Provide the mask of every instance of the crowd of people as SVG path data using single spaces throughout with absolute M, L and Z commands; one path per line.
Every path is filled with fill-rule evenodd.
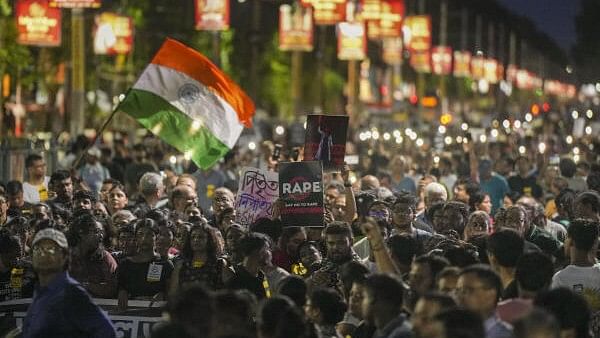
M 273 158 L 273 143 L 263 143 L 260 157 L 228 153 L 223 163 L 209 170 L 173 168 L 143 145 L 90 148 L 81 164 L 72 155 L 66 169 L 47 173 L 44 156 L 33 153 L 26 158 L 26 180 L 4 182 L 0 187 L 0 302 L 23 298 L 33 298 L 21 327 L 22 337 L 113 337 L 117 334 L 107 314 L 94 304 L 94 298 L 118 299 L 118 313 L 126 313 L 131 300 L 166 301 L 164 321 L 153 328 L 152 337 L 371 338 L 451 338 L 600 337 L 600 270 L 598 246 L 600 223 L 600 168 L 596 162 L 576 161 L 564 156 L 556 163 L 496 150 L 483 157 L 473 146 L 459 153 L 426 160 L 413 153 L 371 152 L 359 166 L 324 175 L 324 223 L 322 227 L 289 227 L 280 220 L 277 202 L 272 219 L 263 218 L 246 227 L 236 222 L 235 198 L 241 166 L 251 166 L 274 171 L 287 154 Z

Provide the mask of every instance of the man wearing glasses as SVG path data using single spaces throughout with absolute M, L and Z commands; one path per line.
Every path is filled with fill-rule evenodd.
M 61 232 L 51 228 L 47 228 L 38 232 L 33 241 L 33 267 L 39 278 L 32 302 L 27 312 L 22 329 L 22 338 L 37 337 L 116 337 L 116 332 L 109 318 L 92 301 L 89 295 L 79 283 L 70 277 L 67 271 L 68 266 L 69 248 L 65 235 Z
M 500 276 L 489 267 L 484 265 L 472 265 L 462 270 L 458 279 L 456 292 L 459 305 L 480 315 L 483 322 L 486 333 L 486 338 L 508 338 L 513 337 L 512 330 L 512 326 L 503 321 L 498 317 L 496 307 L 503 291 L 502 282 Z

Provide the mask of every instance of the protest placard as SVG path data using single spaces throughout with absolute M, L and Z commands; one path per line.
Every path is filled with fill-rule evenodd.
M 279 196 L 278 177 L 277 173 L 250 167 L 245 167 L 242 171 L 235 203 L 236 215 L 236 221 L 242 225 L 248 226 L 258 219 L 263 218 L 272 218 L 273 212 L 273 204 Z
M 348 124 L 348 116 L 342 115 L 307 115 L 307 125 L 305 141 L 304 160 L 309 161 L 322 161 L 323 165 L 324 172 L 340 171 L 344 163 L 346 141 Z
M 322 226 L 324 218 L 323 202 L 322 171 L 321 161 L 305 161 L 303 162 L 281 162 L 279 165 L 279 184 L 280 198 L 283 204 L 281 212 L 281 218 L 284 226 Z

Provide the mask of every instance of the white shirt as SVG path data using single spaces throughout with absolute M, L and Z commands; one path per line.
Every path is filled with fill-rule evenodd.
M 589 267 L 585 267 L 570 265 L 559 271 L 553 276 L 552 283 L 552 288 L 565 287 L 570 289 L 579 294 L 584 294 L 584 290 L 587 292 L 591 292 L 600 293 L 600 264 L 596 264 Z M 598 294 L 599 298 L 600 294 Z
M 40 186 L 35 186 L 28 182 L 23 182 L 23 197 L 25 202 L 32 204 L 36 204 L 40 202 L 40 196 L 39 191 Z M 42 185 L 46 191 L 48 190 L 49 177 L 45 175 Z M 47 198 L 47 193 L 46 194 L 46 200 Z

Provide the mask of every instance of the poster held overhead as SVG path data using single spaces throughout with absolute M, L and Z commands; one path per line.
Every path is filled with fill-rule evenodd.
M 284 226 L 311 226 L 322 227 L 324 220 L 323 187 L 323 183 L 322 179 L 323 173 L 321 162 L 317 161 L 306 161 L 302 162 L 281 162 L 279 165 L 279 195 L 282 202 L 281 217 Z
M 260 218 L 272 218 L 273 214 L 273 205 L 277 199 L 279 194 L 278 177 L 277 173 L 250 167 L 244 167 L 240 176 L 240 182 L 238 191 L 235 202 L 236 216 L 236 221 L 242 225 L 246 226 L 250 225 Z
M 304 153 L 304 160 L 309 161 L 321 161 L 325 172 L 340 171 L 344 163 L 345 149 L 349 117 L 344 115 L 307 115 L 307 124 Z

